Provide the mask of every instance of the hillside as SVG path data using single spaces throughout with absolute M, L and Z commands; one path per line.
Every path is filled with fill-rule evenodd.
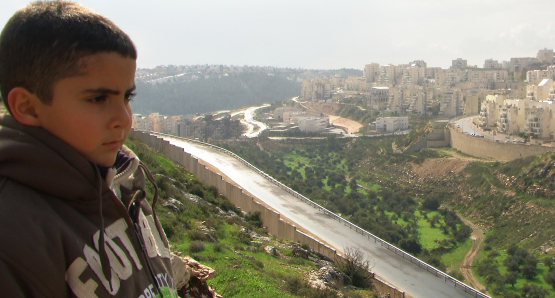
M 290 98 L 298 95 L 300 91 L 300 83 L 290 80 L 286 77 L 272 76 L 265 73 L 241 73 L 225 76 L 202 78 L 196 80 L 176 82 L 154 83 L 147 83 L 137 80 L 137 95 L 132 103 L 133 113 L 147 114 L 156 112 L 165 115 L 181 115 L 203 113 L 219 110 L 232 110 L 247 106 L 253 106 Z
M 505 163 L 486 161 L 466 156 L 450 149 L 426 150 L 411 155 L 394 153 L 391 143 L 410 144 L 413 136 L 400 137 L 343 139 L 331 137 L 323 140 L 298 140 L 278 141 L 262 138 L 251 140 L 219 142 L 219 145 L 231 150 L 279 180 L 325 207 L 347 218 L 352 222 L 458 278 L 464 279 L 459 266 L 472 246 L 470 227 L 457 220 L 456 211 L 486 231 L 484 242 L 474 264 L 474 273 L 495 297 L 515 297 L 527 291 L 538 292 L 549 290 L 550 295 L 555 296 L 551 283 L 552 272 L 549 264 L 555 245 L 554 199 L 555 154 L 547 154 Z M 519 259 L 518 266 L 506 267 L 513 256 L 507 253 L 516 245 L 523 256 L 529 256 L 529 260 Z M 514 287 L 504 281 L 511 279 L 516 271 Z M 536 297 L 549 297 L 545 293 Z
M 159 188 L 159 201 L 156 207 L 158 217 L 174 250 L 184 256 L 186 255 L 215 270 L 205 269 L 199 274 L 204 278 L 192 279 L 189 283 L 189 296 L 194 297 L 211 297 L 207 285 L 226 297 L 373 297 L 370 289 L 363 289 L 358 278 L 363 260 L 353 259 L 350 267 L 330 263 L 321 255 L 305 246 L 285 241 L 280 241 L 269 236 L 260 221 L 260 214 L 246 214 L 231 204 L 226 198 L 219 195 L 215 187 L 208 187 L 199 181 L 188 171 L 172 162 L 139 140 L 131 139 L 126 143 L 147 165 L 152 172 Z M 151 198 L 154 188 L 149 184 L 147 198 Z

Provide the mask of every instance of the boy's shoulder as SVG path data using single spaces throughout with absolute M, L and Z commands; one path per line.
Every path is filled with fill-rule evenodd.
M 28 126 L 21 124 L 10 115 L 0 116 L 0 177 L 5 177 L 40 193 L 48 194 L 60 198 L 81 198 L 85 200 L 94 200 L 98 195 L 97 173 L 95 167 L 67 144 L 42 128 Z

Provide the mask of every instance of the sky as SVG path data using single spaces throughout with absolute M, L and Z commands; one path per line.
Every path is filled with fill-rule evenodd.
M 185 65 L 208 64 L 267 66 L 312 69 L 364 68 L 365 63 L 405 64 L 415 60 L 424 60 L 429 67 L 449 67 L 453 59 L 462 58 L 468 60 L 469 65 L 483 66 L 484 60 L 492 58 L 501 62 L 514 57 L 535 57 L 539 49 L 555 49 L 555 0 L 462 0 L 456 1 L 434 0 L 208 0 L 149 0 L 82 0 L 82 4 L 108 17 L 130 35 L 139 51 L 138 68 L 151 68 L 161 65 Z M 2 28 L 15 11 L 30 2 L 20 0 L 0 1 L 0 24 Z

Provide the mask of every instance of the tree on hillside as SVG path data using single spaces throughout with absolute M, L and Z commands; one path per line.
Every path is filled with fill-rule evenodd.
M 522 268 L 522 275 L 526 278 L 530 280 L 531 279 L 533 279 L 538 275 L 537 268 L 535 265 L 527 264 Z
M 510 284 L 513 288 L 516 283 L 518 278 L 518 273 L 513 271 L 511 272 L 507 272 L 509 273 L 505 274 L 503 281 L 504 284 Z
M 547 266 L 548 267 L 550 271 L 552 271 L 554 263 L 554 261 L 553 257 L 551 257 L 547 256 L 549 257 L 544 258 L 543 262 L 545 266 Z
M 542 298 L 547 297 L 548 293 L 550 292 L 546 289 L 536 285 L 525 284 L 522 289 L 522 291 L 523 295 L 520 297 L 531 298 Z
M 555 289 L 555 271 L 549 271 L 544 277 L 544 281 L 550 285 Z
M 434 198 L 426 198 L 422 204 L 422 206 L 423 208 L 431 211 L 435 211 L 440 207 L 440 203 L 438 199 Z

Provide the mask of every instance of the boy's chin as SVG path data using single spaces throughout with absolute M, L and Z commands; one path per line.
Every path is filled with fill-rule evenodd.
M 108 167 L 112 167 L 114 164 L 116 159 L 116 155 L 112 156 L 114 157 L 98 158 L 93 158 L 88 160 L 99 166 Z

